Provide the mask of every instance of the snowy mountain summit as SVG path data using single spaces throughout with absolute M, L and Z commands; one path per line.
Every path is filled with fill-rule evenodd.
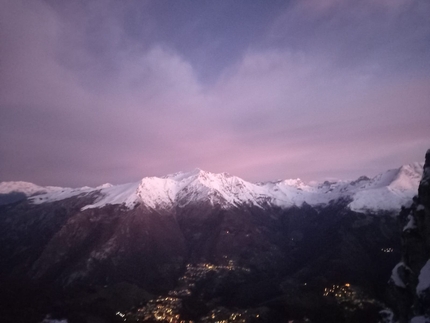
M 197 169 L 190 172 L 181 172 L 161 177 L 147 177 L 138 182 L 119 185 L 104 184 L 95 188 L 85 187 L 80 188 L 42 187 L 30 183 L 20 182 L 0 182 L 0 194 L 7 194 L 13 192 L 20 192 L 28 196 L 32 203 L 37 204 L 58 201 L 75 196 L 81 197 L 93 194 L 98 196 L 93 203 L 83 207 L 82 211 L 93 208 L 100 208 L 108 204 L 123 204 L 128 208 L 133 208 L 142 204 L 149 209 L 164 209 L 168 210 L 174 207 L 183 207 L 190 203 L 208 202 L 212 205 L 218 205 L 223 208 L 238 207 L 242 205 L 248 205 L 263 208 L 268 205 L 286 208 L 293 206 L 300 206 L 304 203 L 314 206 L 324 205 L 345 197 L 351 201 L 348 206 L 351 210 L 359 212 L 396 211 L 403 205 L 410 204 L 412 197 L 416 194 L 423 171 L 423 163 L 414 163 L 390 170 L 371 178 L 363 176 L 353 181 L 347 181 L 325 182 L 311 185 L 303 183 L 300 179 L 292 179 L 273 182 L 257 183 L 246 182 L 240 178 L 224 173 L 217 174 Z

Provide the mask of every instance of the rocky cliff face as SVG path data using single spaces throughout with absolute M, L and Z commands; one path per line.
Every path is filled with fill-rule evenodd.
M 403 225 L 402 240 L 402 260 L 396 265 L 392 271 L 391 281 L 391 291 L 393 295 L 393 306 L 395 310 L 395 314 L 394 321 L 398 320 L 399 323 L 403 323 L 410 322 L 415 323 L 430 322 L 430 149 L 426 154 L 426 159 L 424 167 L 423 176 L 420 183 L 417 196 L 413 199 L 413 203 L 410 208 L 403 208 L 399 216 L 400 220 Z

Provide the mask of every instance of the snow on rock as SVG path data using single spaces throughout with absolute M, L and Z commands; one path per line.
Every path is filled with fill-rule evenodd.
M 102 188 L 100 191 L 100 197 L 96 200 L 94 204 L 88 205 L 82 208 L 82 210 L 93 208 L 97 208 L 102 207 L 108 204 L 121 204 L 125 203 L 127 207 L 132 207 L 136 200 L 136 190 L 139 183 L 128 183 L 130 184 L 125 184 L 108 187 Z
M 113 185 L 109 183 L 105 183 L 105 184 L 100 185 L 95 188 L 97 189 L 102 189 L 112 187 Z
M 416 316 L 411 319 L 410 323 L 430 323 L 430 318 L 425 316 Z
M 81 194 L 89 193 L 95 189 L 90 187 L 72 188 L 67 188 L 51 186 L 42 187 L 32 183 L 24 182 L 0 182 L 0 194 L 6 194 L 14 192 L 24 193 L 29 199 L 29 200 L 35 204 L 39 204 L 47 202 L 52 202 L 61 200 Z
M 239 178 L 226 173 L 216 174 L 197 169 L 192 172 L 169 175 L 164 178 L 165 180 L 172 181 L 170 187 L 169 196 L 171 201 L 176 201 L 181 207 L 189 203 L 189 202 L 207 200 L 213 205 L 218 204 L 222 206 L 232 206 L 244 203 L 252 204 L 258 206 L 262 197 L 265 198 L 267 194 L 266 190 L 255 184 L 249 183 Z
M 1 182 L 0 185 L 0 194 L 6 194 L 14 192 L 24 193 L 26 196 L 30 196 L 36 194 L 46 193 L 46 192 L 50 191 L 50 189 L 36 185 L 32 183 L 19 181 L 15 181 L 13 182 Z M 52 190 L 55 187 L 51 187 Z
M 353 200 L 349 205 L 350 209 L 357 212 L 362 212 L 381 209 L 384 210 L 400 210 L 401 206 L 404 205 L 410 206 L 412 198 L 415 194 L 415 193 L 410 192 L 410 194 L 400 194 L 397 192 L 392 191 L 389 187 L 382 187 L 380 188 L 363 190 L 352 194 Z
M 153 208 L 162 207 L 166 208 L 173 204 L 175 197 L 177 189 L 175 181 L 169 178 L 164 178 L 151 177 L 142 179 L 138 187 L 136 192 L 136 196 L 146 205 Z
M 393 268 L 391 278 L 390 278 L 396 286 L 403 288 L 406 288 L 406 286 L 404 282 L 401 278 L 399 274 L 399 270 L 402 270 L 403 268 L 407 270 L 409 270 L 409 268 L 402 262 L 400 262 Z
M 274 183 L 267 183 L 263 185 L 266 190 L 265 193 L 272 204 L 282 207 L 287 207 L 295 205 L 300 206 L 305 202 L 311 205 L 327 204 L 331 199 L 340 197 L 338 194 L 327 194 L 327 192 L 323 192 L 319 186 L 306 185 L 299 180 L 285 180 Z
M 409 191 L 415 189 L 419 184 L 421 179 L 423 175 L 423 163 L 413 163 L 411 164 L 402 166 L 397 174 L 395 178 L 388 186 L 394 190 L 405 191 Z
M 0 194 L 6 194 L 14 192 L 24 193 L 28 197 L 31 202 L 35 204 L 39 204 L 47 202 L 52 202 L 61 200 L 81 194 L 89 193 L 95 189 L 89 187 L 75 188 L 77 189 L 70 188 L 66 188 L 50 186 L 43 187 L 36 185 L 32 183 L 24 182 L 2 182 L 0 185 Z
M 90 187 L 74 188 L 64 188 L 56 187 L 55 189 L 51 189 L 41 194 L 34 195 L 29 198 L 34 204 L 39 204 L 49 202 L 53 202 L 63 200 L 75 196 L 92 192 L 95 189 Z
M 415 229 L 417 228 L 415 220 L 413 216 L 411 215 L 413 214 L 409 214 L 407 218 L 408 218 L 408 222 L 404 228 L 403 227 L 403 231 L 405 231 Z
M 244 204 L 262 207 L 267 204 L 285 208 L 295 205 L 300 206 L 304 203 L 314 206 L 327 204 L 332 200 L 336 200 L 340 198 L 348 198 L 352 200 L 348 207 L 352 210 L 358 212 L 375 212 L 379 210 L 398 211 L 402 205 L 408 204 L 416 193 L 423 170 L 423 163 L 414 163 L 400 168 L 388 171 L 371 178 L 363 176 L 354 181 L 326 181 L 322 183 L 307 184 L 299 179 L 292 179 L 261 183 L 251 183 L 225 173 L 216 174 L 197 169 L 190 172 L 181 172 L 161 177 L 147 177 L 138 182 L 119 185 L 104 184 L 95 188 L 85 187 L 79 188 L 41 187 L 34 184 L 22 182 L 6 182 L 0 183 L 0 194 L 14 191 L 23 192 L 36 204 L 56 201 L 74 196 L 85 195 L 96 191 L 100 195 L 95 202 L 82 208 L 82 210 L 102 207 L 108 204 L 123 204 L 130 209 L 141 203 L 149 208 L 159 208 L 168 209 L 174 206 L 181 207 L 193 202 L 205 201 L 223 208 L 234 207 Z
M 420 294 L 427 289 L 430 288 L 430 258 L 426 263 L 421 269 L 418 279 L 419 281 L 417 286 L 416 291 L 418 295 Z
M 362 211 L 382 209 L 383 210 L 399 210 L 403 205 L 410 206 L 413 197 L 416 195 L 423 171 L 423 163 L 414 163 L 402 166 L 398 169 L 389 170 L 376 176 L 362 185 L 353 195 L 353 202 L 349 205 L 351 209 L 358 212 Z
M 48 314 L 41 323 L 68 323 L 68 320 L 66 319 L 53 319 L 51 315 Z

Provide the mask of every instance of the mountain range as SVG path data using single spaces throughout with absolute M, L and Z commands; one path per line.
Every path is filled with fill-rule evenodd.
M 400 234 L 405 224 L 396 217 L 403 205 L 410 206 L 423 173 L 423 163 L 412 163 L 370 178 L 363 176 L 353 181 L 329 181 L 307 184 L 298 179 L 251 183 L 225 173 L 215 174 L 197 169 L 159 177 L 147 177 L 135 183 L 76 188 L 46 187 L 24 182 L 0 182 L 0 316 L 3 322 L 49 322 L 47 315 L 70 322 L 166 322 L 288 322 L 292 320 L 317 322 L 378 322 L 378 313 L 387 303 L 383 292 L 401 253 Z
M 250 183 L 238 177 L 223 173 L 217 174 L 197 169 L 190 172 L 180 172 L 162 177 L 147 177 L 138 182 L 119 185 L 105 184 L 95 187 L 67 188 L 50 186 L 44 187 L 25 182 L 0 182 L 0 194 L 23 193 L 33 204 L 38 204 L 62 200 L 75 196 L 97 196 L 94 203 L 86 205 L 81 209 L 100 208 L 110 204 L 123 204 L 130 209 L 139 204 L 151 209 L 170 209 L 177 205 L 182 206 L 200 201 L 208 201 L 213 205 L 219 205 L 223 208 L 238 207 L 243 204 L 261 207 L 268 205 L 286 208 L 294 206 L 300 206 L 304 203 L 314 206 L 327 205 L 330 201 L 346 198 L 352 199 L 348 206 L 351 210 L 359 212 L 375 212 L 380 210 L 397 211 L 403 205 L 410 203 L 411 199 L 416 193 L 423 170 L 423 163 L 412 163 L 396 169 L 389 170 L 372 178 L 362 176 L 355 180 L 349 181 L 327 181 L 320 183 L 306 184 L 299 179 L 291 179 L 259 183 Z

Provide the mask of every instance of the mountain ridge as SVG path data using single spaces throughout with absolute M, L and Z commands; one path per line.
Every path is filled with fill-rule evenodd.
M 258 310 L 263 303 L 272 315 L 294 319 L 303 316 L 301 310 L 304 305 L 313 322 L 357 322 L 336 319 L 353 304 L 367 304 L 365 308 L 357 308 L 357 313 L 374 317 L 359 321 L 376 322 L 375 316 L 382 305 L 374 300 L 383 299 L 382 293 L 400 254 L 399 227 L 394 209 L 415 193 L 422 170 L 421 162 L 382 173 L 372 178 L 362 176 L 356 180 L 307 184 L 297 179 L 253 184 L 226 173 L 216 174 L 199 170 L 177 173 L 161 177 L 146 177 L 137 182 L 119 185 L 104 184 L 96 188 L 75 188 L 45 187 L 19 182 L 0 183 L 0 267 L 3 274 L 0 279 L 4 291 L 0 312 L 10 316 L 10 322 L 21 321 L 15 318 L 30 285 L 34 288 L 28 308 L 38 311 L 40 319 L 52 311 L 60 299 L 60 309 L 86 317 L 94 314 L 111 317 L 104 322 L 113 322 L 111 318 L 134 306 L 144 306 L 127 314 L 127 321 L 141 320 L 140 315 L 152 315 L 151 305 L 165 295 L 184 305 L 181 315 L 199 323 L 206 322 L 201 316 L 227 305 L 232 314 L 236 307 Z M 127 296 L 130 289 L 140 289 L 154 295 L 153 300 L 135 299 L 121 305 L 116 303 L 117 295 L 106 297 L 105 292 L 120 286 L 127 286 L 120 295 Z M 342 288 L 349 292 L 357 291 L 356 298 L 346 303 L 323 292 Z M 373 202 L 381 203 L 381 198 L 392 211 L 381 208 L 369 212 Z M 48 298 L 37 305 L 33 305 L 45 289 Z M 196 277 L 185 285 L 182 277 Z M 83 294 L 88 301 L 87 307 L 82 309 Z M 168 305 L 162 306 L 167 314 L 173 311 Z M 288 296 L 292 290 L 298 296 L 293 299 Z M 262 322 L 272 322 L 280 320 L 268 318 Z M 331 309 L 321 317 L 328 305 Z M 204 302 L 205 310 L 198 310 Z M 97 305 L 104 311 L 97 312 Z
M 371 178 L 364 176 L 352 181 L 346 180 L 307 184 L 299 179 L 290 179 L 257 183 L 252 183 L 227 173 L 211 173 L 197 168 L 189 172 L 180 172 L 160 177 L 146 177 L 137 182 L 117 185 L 104 184 L 94 188 L 86 186 L 79 188 L 67 188 L 51 186 L 42 187 L 32 183 L 24 182 L 0 182 L 0 194 L 7 194 L 17 192 L 25 194 L 32 203 L 37 204 L 62 200 L 74 196 L 86 196 L 93 193 L 98 196 L 94 202 L 83 207 L 82 212 L 87 209 L 104 207 L 108 204 L 123 204 L 128 208 L 133 208 L 140 203 L 151 209 L 169 209 L 177 205 L 182 207 L 191 202 L 207 201 L 214 205 L 219 205 L 223 208 L 235 207 L 245 204 L 263 207 L 266 203 L 283 208 L 295 206 L 300 206 L 304 203 L 315 206 L 320 205 L 327 205 L 331 201 L 343 198 L 350 198 L 351 202 L 348 206 L 351 210 L 359 212 L 376 212 L 380 210 L 396 211 L 409 202 L 417 190 L 422 173 L 424 163 L 416 162 L 383 172 Z

